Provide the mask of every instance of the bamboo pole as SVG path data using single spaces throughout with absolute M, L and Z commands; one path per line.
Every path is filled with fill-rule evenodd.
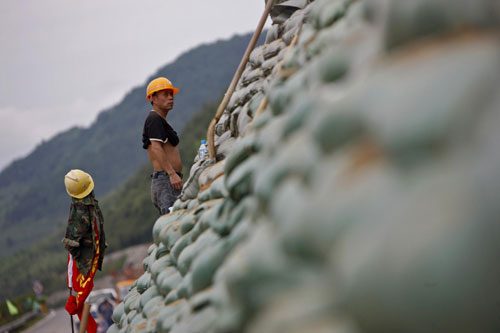
M 84 304 L 81 322 L 80 324 L 79 333 L 85 333 L 87 329 L 88 321 L 90 313 L 91 304 L 85 303 Z
M 230 99 L 236 87 L 236 85 L 241 76 L 246 65 L 248 61 L 250 54 L 254 48 L 257 41 L 262 31 L 263 27 L 272 7 L 274 4 L 275 0 L 268 0 L 263 14 L 249 44 L 243 57 L 228 89 L 225 94 L 221 103 L 218 108 L 215 116 L 210 123 L 207 133 L 207 142 L 209 154 L 209 159 L 215 159 L 215 151 L 214 142 L 215 126 L 220 118 Z

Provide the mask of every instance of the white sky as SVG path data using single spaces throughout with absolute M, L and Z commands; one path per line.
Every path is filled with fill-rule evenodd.
M 256 29 L 265 6 L 265 0 L 88 0 L 82 1 L 60 0 L 1 0 L 0 8 L 0 171 L 14 159 L 27 155 L 37 144 L 74 125 L 88 126 L 100 111 L 117 103 L 132 88 L 143 83 L 159 68 L 173 61 L 182 53 L 202 43 L 229 38 L 236 34 L 252 32 Z

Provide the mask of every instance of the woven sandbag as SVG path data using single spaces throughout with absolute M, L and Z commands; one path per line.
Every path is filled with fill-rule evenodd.
M 163 307 L 163 297 L 161 296 L 155 296 L 146 302 L 144 306 L 143 305 L 142 316 L 145 318 L 150 318 L 157 315 L 161 310 Z
M 273 24 L 268 30 L 266 35 L 266 39 L 265 43 L 267 44 L 279 38 L 281 32 L 280 25 L 278 24 Z
M 412 41 L 434 35 L 443 35 L 457 30 L 459 27 L 464 26 L 486 29 L 493 26 L 499 27 L 500 17 L 500 11 L 496 2 L 487 0 L 465 1 L 443 0 L 436 1 L 426 0 L 417 0 L 415 1 L 394 1 L 388 6 L 387 27 L 385 30 L 385 48 L 388 50 L 401 46 Z M 377 6 L 384 6 L 378 0 Z
M 199 183 L 201 188 L 207 188 L 210 184 L 213 181 L 224 173 L 225 161 L 220 161 L 213 165 L 209 167 L 208 167 L 200 174 L 199 179 Z
M 180 273 L 184 276 L 189 271 L 192 261 L 207 247 L 217 241 L 220 237 L 214 232 L 209 229 L 201 234 L 196 240 L 195 242 L 187 246 L 181 253 L 179 257 L 177 266 Z
M 151 281 L 151 274 L 148 272 L 144 272 L 138 280 L 137 289 L 138 293 L 142 294 L 144 292 L 149 288 Z
M 227 197 L 228 193 L 227 189 L 225 187 L 225 176 L 223 175 L 219 177 L 211 184 L 209 192 L 210 196 L 210 199 L 215 199 Z
M 229 126 L 229 122 L 230 114 L 228 111 L 224 111 L 221 117 L 217 123 L 215 127 L 215 134 L 219 136 L 221 136 L 224 132 L 228 130 Z
M 253 68 L 257 68 L 261 65 L 264 60 L 263 51 L 264 53 L 264 45 L 262 45 L 254 48 L 249 57 L 249 63 Z
M 222 240 L 204 250 L 193 262 L 192 267 L 192 279 L 191 277 L 193 292 L 194 294 L 204 289 L 212 284 L 213 277 L 216 271 L 232 248 L 230 243 L 224 240 Z
M 253 179 L 255 171 L 261 166 L 261 159 L 256 156 L 252 156 L 237 166 L 226 179 L 226 187 L 232 200 L 237 201 L 241 200 L 245 196 L 252 192 L 253 186 Z
M 151 278 L 156 281 L 157 278 L 160 273 L 165 269 L 173 264 L 173 260 L 170 257 L 170 255 L 166 255 L 155 261 L 151 266 L 150 273 L 151 271 Z
M 188 299 L 192 294 L 191 274 L 192 273 L 187 273 L 179 284 L 177 288 L 177 296 L 180 298 L 184 298 Z
M 182 236 L 181 228 L 180 226 L 181 222 L 180 220 L 176 220 L 164 228 L 160 233 L 159 237 L 161 242 L 170 250 L 178 239 Z
M 116 323 L 112 325 L 108 328 L 107 332 L 113 333 L 117 333 L 121 331 L 120 330 Z
M 161 295 L 159 292 L 158 288 L 154 285 L 153 285 L 147 289 L 140 297 L 140 299 L 138 311 L 141 312 L 146 304 L 148 302 L 153 298 Z
M 191 332 L 213 332 L 215 325 L 217 321 L 217 313 L 214 307 L 207 307 L 202 310 L 194 313 L 185 320 L 183 320 L 176 322 L 171 331 L 172 333 Z
M 319 30 L 324 28 L 332 24 L 337 20 L 344 16 L 352 0 L 338 0 L 334 1 L 328 0 L 316 0 L 315 3 L 310 12 L 310 17 L 309 19 L 315 27 L 315 28 Z
M 176 318 L 176 314 L 179 309 L 185 304 L 185 300 L 180 300 L 170 304 L 163 309 L 158 316 L 158 320 L 155 328 L 157 332 L 161 333 L 165 333 L 170 332 L 175 322 Z
M 125 314 L 127 314 L 131 311 L 133 310 L 137 310 L 139 306 L 140 297 L 141 295 L 138 292 L 132 293 L 130 297 L 122 303 L 124 303 L 124 310 Z
M 217 162 L 222 161 L 224 161 L 228 155 L 232 152 L 234 146 L 237 139 L 236 138 L 231 136 L 231 132 L 230 130 L 225 132 L 222 136 L 218 138 L 215 143 L 216 156 L 216 160 Z
M 157 219 L 153 227 L 153 240 L 156 245 L 158 245 L 160 241 L 159 237 L 160 233 L 166 226 L 175 221 L 186 212 L 182 210 L 178 210 L 180 211 L 176 211 L 169 214 L 164 215 Z
M 135 316 L 140 315 L 141 315 L 138 311 L 134 309 L 135 310 L 131 310 L 126 316 L 126 321 L 129 325 L 132 322 L 135 317 Z
M 166 295 L 165 300 L 165 304 L 168 305 L 171 303 L 175 302 L 179 300 L 179 297 L 177 293 L 177 289 L 173 289 Z
M 206 158 L 198 161 L 191 166 L 190 176 L 184 185 L 180 197 L 180 199 L 184 201 L 190 199 L 195 199 L 200 189 L 199 187 L 198 178 L 201 172 L 207 167 L 213 164 L 216 162 L 210 159 Z
M 147 322 L 145 318 L 141 316 L 137 315 L 139 316 L 135 316 L 133 320 L 129 325 L 130 328 L 132 332 L 144 332 L 147 326 Z
M 158 259 L 168 254 L 169 252 L 168 248 L 162 243 L 160 243 L 157 249 L 155 258 Z
M 121 318 L 124 314 L 124 302 L 121 302 L 114 310 L 112 315 L 112 319 L 114 323 L 119 323 Z
M 171 273 L 163 278 L 159 287 L 160 292 L 164 295 L 168 295 L 172 290 L 177 288 L 181 282 L 182 281 L 182 277 L 179 272 L 175 271 L 171 271 Z

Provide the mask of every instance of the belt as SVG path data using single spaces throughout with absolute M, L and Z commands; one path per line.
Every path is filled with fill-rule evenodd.
M 166 171 L 162 170 L 158 171 L 154 171 L 151 175 L 151 178 L 154 179 L 158 178 L 158 176 L 163 175 L 168 175 L 168 173 Z M 183 178 L 183 174 L 181 172 L 175 171 L 175 172 L 181 179 Z

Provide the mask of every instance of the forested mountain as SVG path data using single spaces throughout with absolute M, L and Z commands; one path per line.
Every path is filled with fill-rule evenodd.
M 134 88 L 117 104 L 111 108 L 100 113 L 94 123 L 88 128 L 73 127 L 38 145 L 31 154 L 12 163 L 0 173 L 0 257 L 11 254 L 20 249 L 32 246 L 64 225 L 69 205 L 69 200 L 64 188 L 63 177 L 71 168 L 79 168 L 91 173 L 96 184 L 95 190 L 97 198 L 101 198 L 124 183 L 138 168 L 146 162 L 146 155 L 141 146 L 141 135 L 144 118 L 151 107 L 145 99 L 146 84 L 155 76 L 167 76 L 181 91 L 176 97 L 176 106 L 169 116 L 169 120 L 180 133 L 188 119 L 199 110 L 204 102 L 217 100 L 229 83 L 239 63 L 251 36 L 247 35 L 235 36 L 231 39 L 202 45 L 184 53 L 173 62 L 161 68 L 141 85 Z

